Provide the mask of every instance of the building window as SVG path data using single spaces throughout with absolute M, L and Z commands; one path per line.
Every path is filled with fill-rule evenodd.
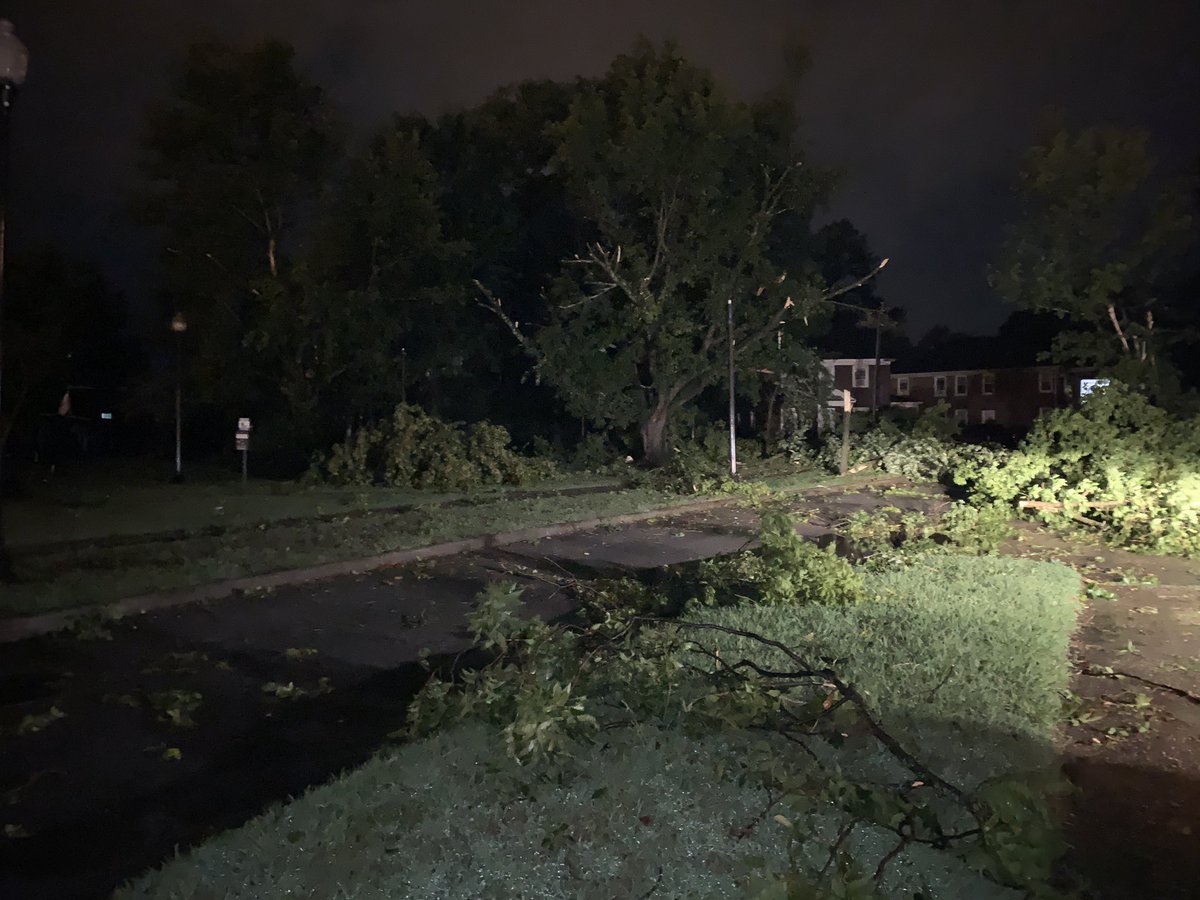
M 1052 371 L 1040 370 L 1038 376 L 1038 380 L 1039 392 L 1044 393 L 1053 393 L 1055 377 Z
M 981 392 L 985 395 L 991 395 L 995 393 L 995 377 L 993 373 L 983 373 L 981 381 Z
M 947 389 L 947 381 L 945 376 L 935 376 L 934 381 L 934 395 L 937 397 L 945 397 Z
M 968 375 L 955 375 L 955 396 L 966 396 L 968 392 Z
M 869 370 L 864 366 L 856 366 L 853 370 L 853 387 L 858 388 L 864 388 L 869 387 Z
M 957 424 L 962 425 L 967 425 L 969 422 L 969 410 L 965 409 L 956 409 L 954 412 L 954 417 Z
M 899 396 L 909 396 L 910 388 L 909 378 L 907 376 L 903 376 L 896 379 L 896 391 Z
M 1043 417 L 1049 415 L 1055 411 L 1055 407 L 1047 406 L 1039 407 L 1039 417 Z
M 991 423 L 995 421 L 995 410 L 986 409 L 981 411 L 980 422 L 983 424 Z

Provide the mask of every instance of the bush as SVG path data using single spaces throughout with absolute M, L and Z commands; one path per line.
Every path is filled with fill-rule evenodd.
M 762 514 L 759 549 L 708 561 L 700 565 L 695 585 L 700 589 L 696 597 L 703 605 L 724 605 L 745 600 L 772 605 L 807 603 L 846 604 L 858 602 L 862 597 L 862 578 L 846 560 L 837 555 L 835 547 L 820 548 L 796 533 L 792 519 L 785 511 L 766 508 Z
M 466 430 L 430 415 L 417 406 L 403 404 L 396 407 L 391 418 L 377 425 L 361 428 L 347 441 L 334 446 L 326 457 L 314 465 L 313 476 L 337 484 L 424 488 L 449 491 L 466 489 L 483 485 L 526 484 L 551 476 L 555 470 L 552 462 L 520 455 L 512 449 L 510 434 L 503 427 L 484 422 Z
M 1078 409 L 1062 409 L 1040 418 L 1018 450 L 1004 457 L 966 457 L 956 471 L 955 480 L 967 489 L 974 502 L 1013 505 L 1021 499 L 1061 504 L 1062 508 L 1043 511 L 1043 519 L 1058 524 L 1086 524 L 1100 529 L 1109 540 L 1124 546 L 1193 556 L 1200 553 L 1200 418 L 1177 419 L 1128 388 L 1115 384 L 1088 397 Z
M 694 612 L 690 618 L 763 634 L 829 662 L 862 691 L 886 718 L 939 720 L 1047 739 L 1060 718 L 1060 694 L 1068 685 L 1067 647 L 1074 626 L 1080 581 L 1074 570 L 1056 564 L 1004 558 L 932 554 L 907 569 L 865 575 L 866 601 L 850 606 L 805 605 L 769 606 L 750 604 Z M 724 659 L 753 654 L 769 667 L 793 666 L 780 652 L 765 650 L 744 639 L 726 636 L 717 641 Z
M 953 441 L 958 429 L 957 423 L 946 415 L 948 408 L 941 402 L 910 422 L 884 418 L 876 425 L 852 435 L 849 450 L 849 463 L 852 468 L 865 465 L 888 473 L 922 481 L 948 479 L 967 455 L 993 455 L 996 451 L 982 447 L 966 447 Z M 814 456 L 816 462 L 831 472 L 837 472 L 840 466 L 841 432 L 829 432 Z

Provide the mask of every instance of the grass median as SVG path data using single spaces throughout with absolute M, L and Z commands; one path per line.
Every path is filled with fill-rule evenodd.
M 512 493 L 490 492 L 473 497 L 430 500 L 399 509 L 353 509 L 340 515 L 259 522 L 223 528 L 220 534 L 201 533 L 111 546 L 76 544 L 34 553 L 14 553 L 21 582 L 0 587 L 0 616 L 12 617 L 90 606 L 153 591 L 187 587 L 247 576 L 360 558 L 501 531 L 665 508 L 696 499 L 644 488 L 616 488 L 608 492 L 513 497 Z
M 90 607 L 141 594 L 366 557 L 493 533 L 673 508 L 717 496 L 675 493 L 613 476 L 571 476 L 522 487 L 496 487 L 458 494 L 379 488 L 330 488 L 266 482 L 138 485 L 121 489 L 121 482 L 55 485 L 33 499 L 12 505 L 11 528 L 19 583 L 0 586 L 0 619 Z M 793 472 L 761 478 L 772 489 L 787 491 L 840 480 L 815 472 Z

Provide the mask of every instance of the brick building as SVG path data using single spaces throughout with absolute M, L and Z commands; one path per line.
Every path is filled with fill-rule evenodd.
M 1027 428 L 1042 411 L 1070 405 L 1075 374 L 1053 364 L 1032 366 L 982 369 L 959 369 L 936 371 L 889 371 L 890 385 L 889 395 L 892 405 L 913 406 L 924 410 L 942 401 L 949 405 L 955 418 L 963 425 L 993 424 L 1010 428 Z
M 822 360 L 832 379 L 836 402 L 840 408 L 842 392 L 850 389 L 856 411 L 869 411 L 874 407 L 876 381 L 875 358 L 836 358 Z M 883 358 L 880 362 L 878 377 L 878 400 L 880 408 L 886 408 L 891 402 L 894 384 L 894 379 L 891 374 L 893 359 Z

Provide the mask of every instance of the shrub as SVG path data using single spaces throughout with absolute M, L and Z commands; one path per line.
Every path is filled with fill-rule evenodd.
M 590 472 L 604 470 L 623 457 L 616 450 L 612 448 L 603 436 L 595 433 L 588 433 L 571 451 L 568 457 L 568 465 L 572 470 Z
M 915 480 L 947 480 L 967 455 L 993 454 L 997 451 L 981 447 L 966 447 L 953 441 L 958 425 L 946 416 L 944 403 L 924 412 L 910 424 L 902 424 L 887 418 L 881 420 L 877 425 L 852 435 L 848 454 L 850 467 L 865 465 Z M 832 472 L 838 471 L 840 464 L 841 434 L 832 432 L 826 435 L 815 456 L 816 462 Z
M 1014 505 L 1019 499 L 1061 504 L 1061 508 L 1042 511 L 1044 519 L 1059 524 L 1086 524 L 1100 529 L 1107 538 L 1120 545 L 1186 555 L 1200 555 L 1200 418 L 1178 419 L 1122 385 L 1115 384 L 1088 397 L 1078 409 L 1062 409 L 1040 418 L 1017 451 L 1003 458 L 964 458 L 954 478 L 967 489 L 974 502 Z
M 527 457 L 512 450 L 510 434 L 503 427 L 484 422 L 466 430 L 430 415 L 417 406 L 403 404 L 396 407 L 389 419 L 374 426 L 360 428 L 348 441 L 335 445 L 327 456 L 314 465 L 314 476 L 338 484 L 369 485 L 458 490 L 484 485 L 523 484 L 546 478 L 554 473 L 554 464 L 546 460 Z
M 846 560 L 838 556 L 834 546 L 821 548 L 797 534 L 792 520 L 786 511 L 766 506 L 762 512 L 759 548 L 706 561 L 682 577 L 682 593 L 704 606 L 723 605 L 745 601 L 772 605 L 806 603 L 846 604 L 856 602 L 862 598 L 862 578 Z

